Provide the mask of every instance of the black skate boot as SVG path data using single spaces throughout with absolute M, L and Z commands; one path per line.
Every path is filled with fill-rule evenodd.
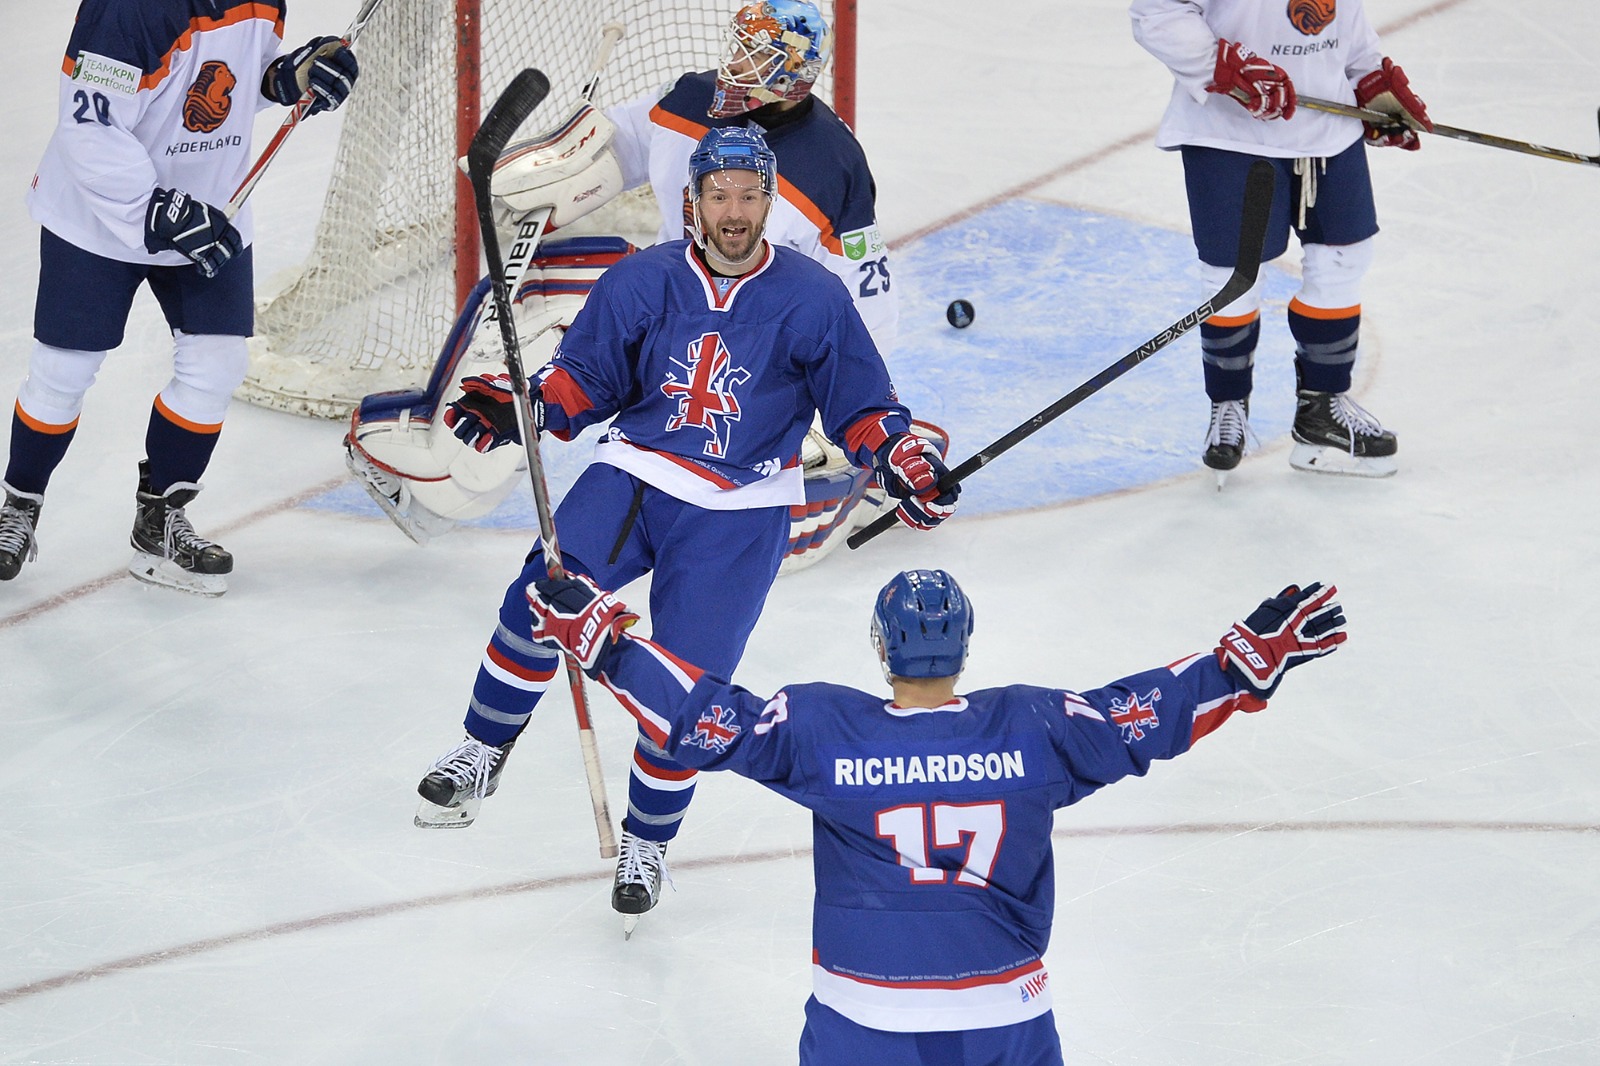
M 1248 431 L 1248 400 L 1213 401 L 1205 449 L 1202 460 L 1205 465 L 1216 472 L 1218 491 L 1222 488 L 1228 473 L 1238 466 L 1245 450 Z
M 423 799 L 413 820 L 418 828 L 463 828 L 473 823 L 484 798 L 494 794 L 506 760 L 515 743 L 514 739 L 498 747 L 481 742 L 469 734 L 461 744 L 436 760 L 416 789 Z
M 151 490 L 147 463 L 141 461 L 136 517 L 130 540 L 136 552 L 128 570 L 137 579 L 146 583 L 214 597 L 227 592 L 226 575 L 232 571 L 233 557 L 220 546 L 197 536 L 183 509 L 198 496 L 201 486 L 195 483 L 178 482 L 159 495 Z
M 1330 393 L 1299 389 L 1297 393 L 1297 409 L 1292 431 L 1295 446 L 1290 457 L 1290 464 L 1297 469 L 1315 472 L 1370 477 L 1388 477 L 1396 472 L 1397 437 L 1384 429 L 1377 419 L 1343 393 Z
M 613 909 L 624 916 L 624 939 L 630 938 L 640 916 L 654 907 L 659 900 L 662 879 L 666 874 L 665 854 L 668 843 L 645 840 L 624 829 L 620 843 L 618 864 L 613 887 L 612 900 Z
M 35 533 L 43 500 L 43 496 L 13 489 L 10 485 L 0 482 L 5 494 L 4 504 L 0 506 L 0 581 L 8 581 L 16 577 L 24 563 L 34 560 L 37 553 Z

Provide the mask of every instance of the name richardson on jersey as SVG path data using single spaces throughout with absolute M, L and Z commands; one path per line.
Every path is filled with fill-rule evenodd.
M 1024 778 L 1026 774 L 1024 754 L 1020 747 L 1007 750 L 997 750 L 903 755 L 877 755 L 833 756 L 834 785 L 840 787 L 874 787 L 927 783 L 984 783 Z

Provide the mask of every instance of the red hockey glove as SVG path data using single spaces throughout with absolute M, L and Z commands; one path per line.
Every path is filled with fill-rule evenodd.
M 1263 699 L 1271 698 L 1285 671 L 1312 659 L 1329 654 L 1347 639 L 1346 621 L 1336 597 L 1337 587 L 1314 583 L 1303 589 L 1293 584 L 1263 603 L 1242 622 L 1234 623 L 1215 650 L 1218 662 L 1235 682 Z
M 574 657 L 587 675 L 595 676 L 601 656 L 639 617 L 611 593 L 600 590 L 592 581 L 580 575 L 570 575 L 560 579 L 547 578 L 530 584 L 526 591 L 533 617 L 532 635 L 535 640 L 552 641 Z
M 1406 150 L 1416 150 L 1421 146 L 1418 131 L 1432 131 L 1433 125 L 1427 114 L 1426 105 L 1412 92 L 1405 72 L 1385 56 L 1381 68 L 1364 76 L 1355 88 L 1357 105 L 1395 115 L 1396 123 L 1384 125 L 1364 122 L 1366 139 L 1375 145 L 1400 147 Z
M 1207 88 L 1207 92 L 1229 95 L 1238 101 L 1254 118 L 1265 121 L 1279 118 L 1288 119 L 1294 115 L 1297 102 L 1295 89 L 1287 73 L 1281 68 L 1257 56 L 1241 45 L 1224 39 L 1219 39 L 1213 81 Z
M 910 527 L 926 531 L 934 528 L 954 513 L 961 487 L 958 483 L 941 492 L 940 483 L 949 472 L 936 446 L 925 438 L 914 434 L 902 433 L 890 438 L 877 450 L 875 462 L 877 480 L 888 494 L 902 501 L 896 511 L 899 520 Z
M 462 379 L 463 396 L 448 405 L 442 421 L 457 437 L 480 453 L 489 451 L 504 444 L 522 442 L 515 409 L 516 398 L 508 374 L 475 375 Z M 532 404 L 536 434 L 543 430 L 543 402 L 536 393 Z

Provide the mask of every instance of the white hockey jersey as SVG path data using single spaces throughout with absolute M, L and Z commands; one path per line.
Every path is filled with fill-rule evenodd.
M 776 246 L 792 248 L 824 265 L 844 282 L 880 353 L 891 352 L 898 326 L 897 296 L 892 286 L 888 252 L 875 218 L 875 186 L 863 151 L 848 127 L 820 99 L 812 96 L 797 117 L 762 130 L 778 161 L 779 188 L 765 236 Z M 688 236 L 687 180 L 690 155 L 701 137 L 712 127 L 746 125 L 746 118 L 710 119 L 706 112 L 713 96 L 714 72 L 684 74 L 664 95 L 653 95 L 606 109 L 606 114 L 616 126 L 615 150 L 627 189 L 650 183 L 663 216 L 657 243 Z
M 32 218 L 76 247 L 116 261 L 156 265 L 183 265 L 190 261 L 177 251 L 145 252 L 144 215 L 154 188 L 177 188 L 218 207 L 226 203 L 249 170 L 253 117 L 270 102 L 260 92 L 264 70 L 281 50 L 284 13 L 283 0 L 83 0 L 62 65 L 58 124 L 36 172 L 27 198 Z M 248 206 L 233 221 L 247 246 L 253 238 Z
M 1346 149 L 1363 134 L 1360 121 L 1301 108 L 1289 120 L 1257 121 L 1230 97 L 1205 91 L 1212 84 L 1218 38 L 1234 41 L 1286 71 L 1298 93 L 1353 105 L 1355 83 L 1382 64 L 1383 52 L 1360 0 L 1133 0 L 1129 9 L 1136 41 L 1173 71 L 1175 86 L 1157 135 L 1156 146 L 1170 150 L 1184 145 L 1203 146 L 1274 158 L 1331 157 Z

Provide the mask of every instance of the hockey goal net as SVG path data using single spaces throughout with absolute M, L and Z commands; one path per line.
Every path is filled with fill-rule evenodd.
M 487 107 L 518 70 L 534 65 L 546 73 L 554 89 L 521 136 L 559 121 L 577 98 L 607 21 L 622 21 L 626 31 L 606 67 L 594 102 L 601 108 L 655 91 L 687 72 L 715 67 L 725 29 L 741 0 L 668 0 L 653 3 L 571 0 L 390 0 L 380 6 L 360 40 L 361 81 L 346 110 L 331 176 L 309 256 L 301 266 L 262 285 L 248 379 L 236 395 L 255 404 L 317 417 L 344 418 L 368 393 L 423 385 L 462 301 L 483 270 L 470 189 L 456 165 Z M 854 0 L 821 0 L 819 6 L 835 32 L 835 55 L 815 90 L 853 124 Z M 584 227 L 649 242 L 658 223 L 647 189 L 621 198 Z

